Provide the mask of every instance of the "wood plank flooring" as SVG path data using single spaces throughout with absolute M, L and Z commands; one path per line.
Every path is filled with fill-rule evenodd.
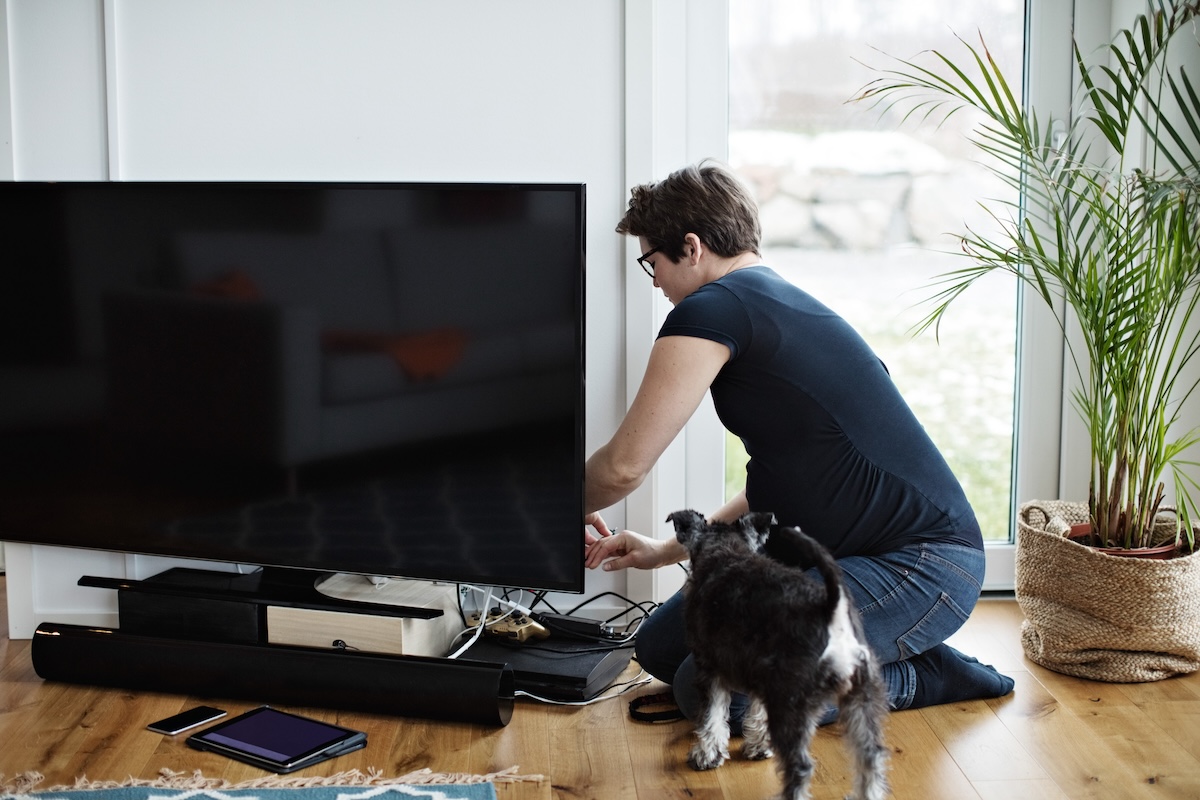
M 1151 684 L 1126 685 L 1089 682 L 1051 673 L 1023 659 L 1019 643 L 1020 610 L 1012 599 L 984 599 L 952 644 L 1015 677 L 1017 691 L 1007 698 L 892 713 L 887 727 L 894 797 L 918 800 L 1018 800 L 1200 798 L 1200 673 Z M 586 707 L 552 707 L 521 700 L 509 726 L 499 729 L 306 708 L 288 708 L 369 732 L 369 748 L 296 774 L 306 777 L 373 767 L 392 777 L 425 767 L 437 772 L 491 773 L 516 766 L 523 775 L 542 774 L 543 781 L 498 784 L 501 800 L 597 799 L 626 800 L 768 798 L 781 788 L 772 764 L 734 759 L 718 770 L 698 774 L 684 763 L 692 734 L 688 723 L 644 724 L 628 719 L 627 700 L 634 695 L 663 689 L 654 683 L 621 698 Z M 153 779 L 163 769 L 242 781 L 265 776 L 257 769 L 185 747 L 181 737 L 166 737 L 144 730 L 144 724 L 203 701 L 238 713 L 252 703 L 45 683 L 34 674 L 28 641 L 0 640 L 0 772 L 9 778 L 32 769 L 44 774 L 43 788 L 85 776 L 91 780 Z M 841 798 L 850 787 L 849 765 L 836 730 L 822 729 L 815 743 L 814 799 Z

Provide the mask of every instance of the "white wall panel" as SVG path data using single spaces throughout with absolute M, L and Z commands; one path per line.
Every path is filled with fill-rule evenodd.
M 9 0 L 7 7 L 8 59 L 12 133 L 13 175 L 18 180 L 102 180 L 107 178 L 107 140 L 105 136 L 105 95 L 102 11 L 100 0 L 58 0 L 49 3 L 36 0 Z
M 8 12 L 4 0 L 0 0 L 0 180 L 13 180 L 12 115 L 10 69 L 10 55 L 8 27 Z M 3 565 L 2 547 L 0 547 L 0 569 Z
M 123 178 L 191 178 L 477 180 L 600 179 L 616 186 L 621 142 L 620 9 L 617 3 L 518 2 L 391 0 L 347 2 L 277 0 L 188 2 L 125 0 L 117 3 L 117 85 Z

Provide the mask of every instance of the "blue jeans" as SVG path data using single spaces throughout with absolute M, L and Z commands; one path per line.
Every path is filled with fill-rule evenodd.
M 973 548 L 934 542 L 914 545 L 880 556 L 853 556 L 838 560 L 848 590 L 860 612 L 867 641 L 881 663 L 890 706 L 894 709 L 910 708 L 917 688 L 917 673 L 910 659 L 940 645 L 964 624 L 980 596 L 984 567 L 984 552 Z M 701 705 L 695 679 L 695 666 L 686 644 L 683 611 L 685 601 L 683 593 L 677 593 L 655 610 L 638 631 L 635 654 L 641 666 L 653 676 L 671 685 L 678 705 L 688 719 L 695 719 Z M 730 712 L 732 720 L 739 721 L 747 701 L 744 697 L 736 696 Z M 805 573 L 816 580 L 822 580 L 814 569 Z

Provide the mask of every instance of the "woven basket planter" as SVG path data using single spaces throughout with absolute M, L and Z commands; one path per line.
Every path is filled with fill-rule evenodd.
M 1112 682 L 1146 682 L 1200 670 L 1200 552 L 1163 561 L 1109 555 L 1065 538 L 1066 526 L 1088 521 L 1087 504 L 1058 501 L 1032 501 L 1021 506 L 1018 522 L 1015 572 L 1017 600 L 1025 616 L 1020 633 L 1026 657 L 1050 670 L 1077 677 Z

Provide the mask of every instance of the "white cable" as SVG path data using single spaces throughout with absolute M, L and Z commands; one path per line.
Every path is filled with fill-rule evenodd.
M 456 659 L 478 641 L 484 631 L 486 619 L 486 609 L 490 608 L 492 600 L 492 589 L 490 586 L 485 594 L 484 610 L 480 615 L 479 625 L 475 626 L 474 635 L 464 644 L 446 657 L 450 659 Z M 470 586 L 469 588 L 482 592 L 478 587 Z
M 526 614 L 532 613 L 526 607 L 502 597 L 494 597 L 495 587 L 490 586 L 485 589 L 469 584 L 459 584 L 463 587 L 485 596 L 480 613 L 480 624 L 474 627 L 474 635 L 457 650 L 445 657 L 452 659 L 457 658 L 478 641 L 484 631 L 485 627 L 507 618 L 518 612 Z M 492 606 L 494 602 L 499 605 L 508 607 L 507 611 L 498 617 L 488 618 L 488 611 Z M 460 636 L 472 629 L 468 628 L 458 634 Z
M 516 611 L 526 615 L 533 614 L 530 609 L 520 604 L 503 597 L 499 597 L 494 600 L 498 604 L 510 607 L 510 612 Z M 461 584 L 462 587 L 469 589 L 479 594 L 485 594 L 484 588 L 468 584 Z M 483 611 L 491 606 L 493 602 L 491 598 L 495 587 L 488 587 L 486 591 L 488 598 Z
M 528 698 L 540 702 L 553 705 L 572 706 L 588 706 L 603 701 L 617 698 L 631 690 L 647 684 L 653 680 L 653 676 L 648 675 L 643 668 L 633 680 L 620 685 L 620 689 L 613 694 L 601 695 L 586 701 L 562 701 L 538 696 L 522 690 L 514 692 L 515 696 Z

